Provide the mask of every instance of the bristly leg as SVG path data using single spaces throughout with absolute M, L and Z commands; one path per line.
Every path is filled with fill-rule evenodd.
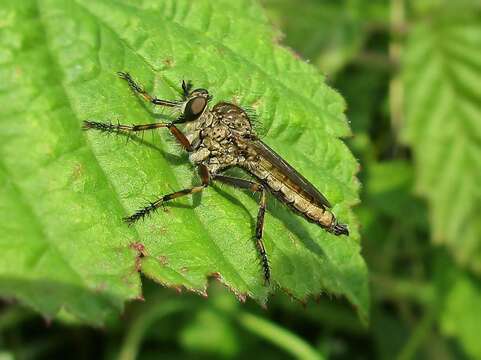
M 157 123 L 146 124 L 134 125 L 124 125 L 119 123 L 117 124 L 107 123 L 103 123 L 92 121 L 83 121 L 83 129 L 86 130 L 93 129 L 105 132 L 121 133 L 134 132 L 157 129 L 158 128 L 168 127 L 169 124 Z
M 160 207 L 166 202 L 176 198 L 188 195 L 199 192 L 203 190 L 209 185 L 210 181 L 210 175 L 208 170 L 205 165 L 199 165 L 199 174 L 201 178 L 202 185 L 187 189 L 180 190 L 163 196 L 141 209 L 137 211 L 132 215 L 124 218 L 125 222 L 130 225 L 150 214 L 155 211 Z
M 130 134 L 128 133 L 155 129 L 160 128 L 168 128 L 171 133 L 176 139 L 181 146 L 188 152 L 192 151 L 192 147 L 190 143 L 183 133 L 172 123 L 154 123 L 150 124 L 130 125 L 117 124 L 96 122 L 94 121 L 83 121 L 83 129 L 88 130 L 92 129 L 104 132 Z
M 270 282 L 270 270 L 268 258 L 265 249 L 262 239 L 263 239 L 264 217 L 265 217 L 266 205 L 267 198 L 266 191 L 262 188 L 261 199 L 259 206 L 259 210 L 257 218 L 256 229 L 256 245 L 260 255 L 261 259 L 262 266 L 264 271 L 264 278 L 267 284 L 271 283 Z
M 133 80 L 129 73 L 125 72 L 120 72 L 116 73 L 123 79 L 126 80 L 132 90 L 141 96 L 144 100 L 157 105 L 169 107 L 181 107 L 183 102 L 165 100 L 159 99 L 151 95 L 140 85 Z
M 208 185 L 201 185 L 192 188 L 186 189 L 181 190 L 170 194 L 165 195 L 141 209 L 137 211 L 132 215 L 124 218 L 123 220 L 129 225 L 131 225 L 141 219 L 155 211 L 160 207 L 166 202 L 176 198 L 195 193 L 200 192 Z
M 237 178 L 228 176 L 219 175 L 215 175 L 213 179 L 237 188 L 246 189 L 256 192 L 261 192 L 261 199 L 259 204 L 259 208 L 256 225 L 255 236 L 256 246 L 260 255 L 261 263 L 263 269 L 265 282 L 268 284 L 270 283 L 270 275 L 271 277 L 269 262 L 263 241 L 263 236 L 264 220 L 266 208 L 267 196 L 266 191 L 262 185 L 252 181 Z

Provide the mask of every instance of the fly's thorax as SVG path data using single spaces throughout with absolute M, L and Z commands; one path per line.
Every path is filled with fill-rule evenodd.
M 226 126 L 235 134 L 242 137 L 247 137 L 255 135 L 253 129 L 250 119 L 248 115 L 245 110 L 238 106 L 234 104 L 222 102 L 217 104 L 216 104 L 212 110 L 212 112 L 217 120 Z
M 224 168 L 238 165 L 244 159 L 238 148 L 236 141 L 236 135 L 233 131 L 220 116 L 214 112 L 210 112 L 203 115 L 203 119 L 197 123 L 195 127 L 191 127 L 191 131 L 187 134 L 193 146 L 194 150 L 190 155 L 190 159 L 192 163 L 197 164 L 201 163 L 207 166 L 211 173 L 215 173 Z
M 190 156 L 190 160 L 195 164 L 201 163 L 207 166 L 212 174 L 224 168 L 234 166 L 240 166 L 248 160 L 253 158 L 256 154 L 249 154 L 249 139 L 255 138 L 255 134 L 252 127 L 248 114 L 241 108 L 234 104 L 222 102 L 215 105 L 211 110 L 207 111 L 197 120 L 188 126 L 187 130 L 187 136 L 195 151 Z

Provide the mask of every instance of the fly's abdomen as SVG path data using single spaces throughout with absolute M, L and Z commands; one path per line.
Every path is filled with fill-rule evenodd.
M 319 224 L 320 226 L 329 230 L 334 228 L 337 224 L 335 216 L 325 207 L 319 204 L 316 204 L 313 198 L 300 187 L 294 183 L 286 176 L 281 173 L 267 161 L 262 160 L 248 170 L 261 181 L 270 191 L 274 195 L 282 202 L 289 206 L 290 208 L 310 221 Z
M 256 177 L 282 202 L 289 206 L 292 210 L 301 215 L 309 221 L 316 223 L 330 232 L 336 235 L 350 235 L 346 225 L 339 224 L 335 216 L 330 210 L 331 206 L 329 202 L 311 183 L 264 143 L 260 140 L 248 141 L 238 138 L 237 141 L 239 148 L 245 152 L 247 161 L 239 164 Z

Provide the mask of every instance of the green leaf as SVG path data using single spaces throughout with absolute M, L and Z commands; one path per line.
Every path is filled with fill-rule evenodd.
M 411 195 L 413 186 L 414 172 L 411 164 L 403 160 L 391 160 L 393 161 L 373 162 L 369 164 L 366 170 L 367 178 L 365 186 L 366 192 L 366 198 L 369 203 L 370 208 L 378 210 L 394 219 L 402 219 L 402 222 L 413 224 L 423 228 L 427 221 L 426 212 L 418 199 Z M 405 214 L 411 214 L 407 218 Z M 387 239 L 388 241 L 393 239 Z
M 481 357 L 481 349 L 479 345 L 479 339 L 478 335 L 481 330 L 479 320 L 481 316 L 481 287 L 478 281 L 467 275 L 461 275 L 456 280 L 455 284 L 447 295 L 445 307 L 440 320 L 442 332 L 447 335 L 456 337 L 466 352 L 474 359 Z
M 404 133 L 405 140 L 413 146 L 417 170 L 417 189 L 428 199 L 431 210 L 432 235 L 434 242 L 447 244 L 459 263 L 481 273 L 481 194 L 479 183 L 481 176 L 481 89 L 479 85 L 481 81 L 481 9 L 477 4 L 470 7 L 464 6 L 462 11 L 455 11 L 450 6 L 442 7 L 446 10 L 431 13 L 429 17 L 415 26 L 409 36 L 405 59 L 406 99 L 406 127 Z
M 205 353 L 222 357 L 233 357 L 239 353 L 239 338 L 241 338 L 233 325 L 232 320 L 225 316 L 225 314 L 217 312 L 212 309 L 202 309 L 193 318 L 191 322 L 181 331 L 180 341 L 184 347 L 193 353 Z
M 187 317 L 190 319 L 179 333 L 179 341 L 185 349 L 192 353 L 204 353 L 212 356 L 233 358 L 235 357 L 239 358 L 241 350 L 245 350 L 251 338 L 241 335 L 235 322 L 235 318 L 241 310 L 240 305 L 236 298 L 224 288 L 220 284 L 212 283 L 209 289 L 210 302 L 202 302 L 196 307 L 190 306 L 196 312 Z
M 0 294 L 14 296 L 51 316 L 62 306 L 75 315 L 89 321 L 101 321 L 112 307 L 120 307 L 124 300 L 140 296 L 138 271 L 160 283 L 206 293 L 206 277 L 214 274 L 241 298 L 252 297 L 263 304 L 269 293 L 280 287 L 298 299 L 325 292 L 346 296 L 365 319 L 368 311 L 367 270 L 360 253 L 358 226 L 350 207 L 358 202 L 357 163 L 339 137 L 349 135 L 342 97 L 325 85 L 322 77 L 311 67 L 272 42 L 274 34 L 256 2 L 249 1 L 105 1 L 9 0 L 1 8 L 0 41 L 0 124 L 1 236 Z M 272 285 L 265 287 L 255 245 L 252 240 L 258 206 L 256 198 L 244 192 L 213 186 L 198 197 L 178 199 L 153 216 L 130 229 L 120 219 L 158 196 L 200 183 L 187 157 L 163 130 L 145 135 L 146 146 L 124 138 L 81 131 L 81 122 L 87 119 L 107 122 L 148 123 L 171 117 L 170 112 L 156 113 L 133 94 L 115 72 L 128 70 L 147 89 L 161 98 L 178 98 L 182 78 L 211 90 L 216 101 L 227 100 L 255 107 L 264 128 L 265 141 L 296 167 L 328 197 L 337 216 L 350 227 L 352 237 L 336 237 L 303 220 L 269 197 L 264 240 L 272 269 Z
M 479 321 L 481 314 L 481 285 L 480 281 L 466 271 L 462 271 L 458 268 L 446 257 L 438 257 L 435 283 L 437 291 L 437 301 L 442 301 L 442 306 L 439 318 L 440 328 L 443 334 L 456 338 L 462 347 L 471 358 L 476 359 L 481 357 L 481 350 L 478 335 L 481 330 L 481 325 Z
M 360 0 L 343 0 L 331 1 L 305 0 L 261 0 L 262 4 L 266 7 L 267 12 L 274 22 L 285 34 L 285 43 L 297 51 L 304 57 L 320 67 L 323 72 L 331 76 L 337 72 L 360 52 L 367 38 L 369 22 L 377 24 L 386 20 L 388 9 L 388 3 L 384 0 L 372 0 L 368 2 Z

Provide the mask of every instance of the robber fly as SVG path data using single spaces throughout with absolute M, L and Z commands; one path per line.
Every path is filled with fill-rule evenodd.
M 192 84 L 182 81 L 183 99 L 179 101 L 162 100 L 150 95 L 125 72 L 119 72 L 119 76 L 129 84 L 130 88 L 145 100 L 155 105 L 173 108 L 180 112 L 180 117 L 169 123 L 157 123 L 137 125 L 127 125 L 84 121 L 83 129 L 93 129 L 102 131 L 127 134 L 160 128 L 167 128 L 177 141 L 190 155 L 190 160 L 198 169 L 201 181 L 200 185 L 178 191 L 162 196 L 123 220 L 130 225 L 158 209 L 166 202 L 179 197 L 200 192 L 214 181 L 218 181 L 236 188 L 245 189 L 260 194 L 260 200 L 255 233 L 256 246 L 259 252 L 265 281 L 270 282 L 270 269 L 268 259 L 262 239 L 268 191 L 292 210 L 309 221 L 317 224 L 329 232 L 338 235 L 349 235 L 347 226 L 338 222 L 335 216 L 330 210 L 331 206 L 327 199 L 305 178 L 262 141 L 257 136 L 252 126 L 250 117 L 246 111 L 237 105 L 226 102 L 219 102 L 210 109 L 208 105 L 212 98 L 207 90 L 200 88 L 192 90 Z M 255 181 L 223 175 L 224 170 L 237 166 L 250 174 Z M 186 124 L 185 132 L 180 131 L 177 124 Z

